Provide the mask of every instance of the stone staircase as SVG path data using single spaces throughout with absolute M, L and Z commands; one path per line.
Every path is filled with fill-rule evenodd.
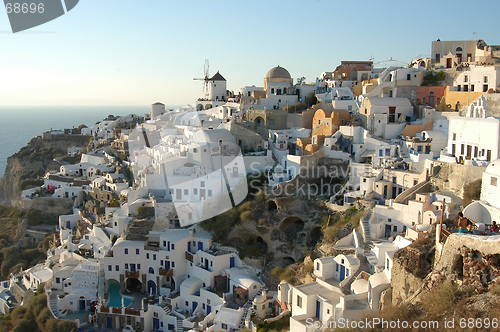
M 367 244 L 372 241 L 371 235 L 370 232 L 370 220 L 372 216 L 372 211 L 370 208 L 367 213 L 367 214 L 362 217 L 360 227 L 361 225 L 361 232 L 363 240 L 364 240 L 365 244 Z
M 170 305 L 165 303 L 166 304 L 162 304 L 161 306 L 166 315 L 169 315 L 172 311 L 171 307 Z
M 56 319 L 58 319 L 62 316 L 61 315 L 58 308 L 57 299 L 57 295 L 53 293 L 49 294 L 51 295 L 48 295 L 47 303 L 49 310 Z
M 183 323 L 183 319 L 182 319 L 178 317 L 176 317 L 176 326 L 175 331 L 178 332 L 183 332 L 184 330 Z

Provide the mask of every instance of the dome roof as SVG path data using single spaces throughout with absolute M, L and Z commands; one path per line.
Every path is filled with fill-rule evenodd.
M 490 162 L 490 163 L 487 167 L 485 172 L 492 175 L 500 175 L 500 159 L 497 159 L 497 160 Z
M 274 67 L 267 72 L 265 76 L 266 79 L 272 79 L 276 78 L 283 79 L 291 79 L 291 75 L 290 74 L 285 68 L 279 66 L 275 66 L 277 67 Z

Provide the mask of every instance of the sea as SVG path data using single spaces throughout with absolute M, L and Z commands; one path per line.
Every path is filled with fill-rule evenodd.
M 4 173 L 8 157 L 15 153 L 24 146 L 34 137 L 40 135 L 44 132 L 51 129 L 61 129 L 77 127 L 81 124 L 90 125 L 102 120 L 109 115 L 127 115 L 131 113 L 141 115 L 148 113 L 150 109 L 149 105 L 143 106 L 113 106 L 97 107 L 99 106 L 85 107 L 81 106 L 75 107 L 68 106 L 46 107 L 0 107 L 0 178 Z

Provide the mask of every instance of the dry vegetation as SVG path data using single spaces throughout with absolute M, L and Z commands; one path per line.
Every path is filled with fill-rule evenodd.
M 70 321 L 58 320 L 54 319 L 47 308 L 46 297 L 45 293 L 41 292 L 33 297 L 27 304 L 17 307 L 9 315 L 0 316 L 0 332 L 5 332 L 9 331 L 18 332 L 67 332 L 76 331 L 76 324 Z

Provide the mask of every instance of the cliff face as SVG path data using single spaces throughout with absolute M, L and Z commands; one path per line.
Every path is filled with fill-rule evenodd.
M 6 204 L 15 204 L 19 199 L 21 191 L 26 188 L 33 187 L 32 183 L 39 177 L 43 175 L 50 170 L 57 170 L 61 165 L 53 159 L 56 157 L 61 157 L 65 155 L 69 146 L 86 146 L 90 137 L 77 135 L 46 135 L 33 138 L 28 144 L 15 154 L 8 158 L 7 164 L 4 176 L 0 181 L 0 202 Z
M 420 318 L 443 315 L 451 317 L 464 313 L 468 313 L 470 317 L 486 317 L 498 314 L 500 306 L 500 236 L 491 236 L 461 235 L 453 234 L 447 238 L 446 243 L 434 245 L 430 240 L 435 236 L 430 236 L 426 246 L 421 243 L 413 244 L 395 253 L 391 281 L 391 299 L 385 307 L 393 306 L 398 307 L 404 305 L 416 308 Z M 430 262 L 431 255 L 435 255 L 434 262 Z

